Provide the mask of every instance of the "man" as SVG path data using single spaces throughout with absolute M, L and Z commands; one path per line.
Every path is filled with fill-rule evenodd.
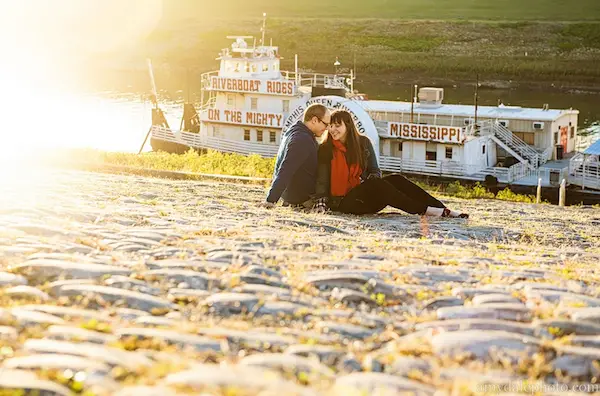
M 272 208 L 282 197 L 285 205 L 301 205 L 308 201 L 315 190 L 318 163 L 317 158 L 318 143 L 315 138 L 322 136 L 329 126 L 331 118 L 331 113 L 326 107 L 320 104 L 313 104 L 306 109 L 303 116 L 303 121 L 299 121 L 283 134 L 276 162 L 271 186 L 265 201 L 258 205 L 267 208 Z

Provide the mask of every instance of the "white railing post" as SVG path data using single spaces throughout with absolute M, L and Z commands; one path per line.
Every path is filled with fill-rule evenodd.
M 566 183 L 565 179 L 562 179 L 559 190 L 559 206 L 563 207 L 565 206 L 566 196 Z

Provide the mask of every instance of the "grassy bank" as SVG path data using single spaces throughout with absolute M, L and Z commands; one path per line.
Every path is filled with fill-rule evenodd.
M 201 155 L 192 150 L 181 155 L 162 152 L 149 152 L 138 155 L 130 153 L 108 152 L 93 150 L 72 150 L 60 155 L 61 158 L 69 157 L 73 163 L 83 162 L 101 165 L 120 166 L 152 170 L 195 173 L 262 178 L 271 179 L 275 162 L 274 158 L 264 158 L 257 155 L 248 156 L 210 151 Z M 416 182 L 423 188 L 436 195 L 442 195 L 468 199 L 496 199 L 515 202 L 535 203 L 535 196 L 516 194 L 507 189 L 501 191 L 494 195 L 479 184 L 472 186 L 465 186 L 457 182 L 449 184 L 428 184 Z
M 177 0 L 164 2 L 164 13 L 166 18 L 178 20 L 195 16 L 207 18 L 224 17 L 232 18 L 259 15 L 265 12 L 274 17 L 293 17 L 366 18 L 401 19 L 510 20 L 543 20 L 547 21 L 566 20 L 572 21 L 591 20 L 600 20 L 600 3 L 596 0 L 578 0 L 571 2 L 556 0 L 529 0 L 525 1 L 513 0 L 404 0 L 400 1 L 374 0 L 367 2 L 360 0 L 346 0 L 342 2 L 331 0 L 280 0 L 275 2 L 271 0 L 255 0 L 251 2 L 239 0 L 222 0 L 215 3 L 201 0 Z
M 600 56 L 600 22 L 571 22 L 415 21 L 382 19 L 288 18 L 269 18 L 266 39 L 274 38 L 274 44 L 280 47 L 283 70 L 294 70 L 294 54 L 298 54 L 301 66 L 305 71 L 334 72 L 333 63 L 338 56 L 344 72 L 355 65 L 359 79 L 380 76 L 387 80 L 402 79 L 414 75 L 451 80 L 473 80 L 477 72 L 483 81 L 540 81 L 557 84 L 564 82 L 580 86 L 592 86 L 600 84 L 600 68 L 596 67 Z M 143 42 L 122 52 L 106 55 L 111 63 L 119 62 L 130 67 L 144 68 L 146 56 L 153 59 L 162 86 L 174 85 L 181 87 L 192 84 L 195 91 L 199 88 L 198 73 L 216 69 L 219 63 L 214 59 L 221 49 L 230 45 L 227 35 L 251 34 L 260 38 L 260 18 L 234 20 L 219 18 L 204 20 L 189 18 L 170 22 L 164 22 Z M 185 73 L 191 69 L 191 75 Z
M 117 152 L 107 152 L 96 150 L 75 150 L 67 150 L 58 156 L 64 158 L 68 157 L 73 164 L 81 163 L 102 164 L 153 170 L 222 175 L 263 178 L 270 178 L 273 173 L 275 159 L 266 159 L 256 155 L 245 156 L 238 154 L 230 154 L 214 151 L 210 151 L 201 155 L 191 149 L 184 154 L 171 154 L 164 152 L 147 152 L 140 154 Z M 49 163 L 54 161 L 57 157 L 48 158 Z

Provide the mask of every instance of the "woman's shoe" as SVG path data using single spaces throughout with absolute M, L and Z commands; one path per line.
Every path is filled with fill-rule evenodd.
M 459 218 L 469 218 L 469 216 L 467 213 L 463 213 L 445 208 L 442 217 Z
M 469 216 L 468 214 L 459 212 L 458 211 L 454 211 L 447 208 L 428 207 L 424 215 L 438 217 L 462 218 L 468 218 Z

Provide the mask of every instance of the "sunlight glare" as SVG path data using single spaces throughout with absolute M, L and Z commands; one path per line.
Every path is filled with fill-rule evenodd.
M 150 107 L 134 95 L 124 99 L 105 99 L 79 91 L 75 74 L 85 75 L 84 65 L 88 56 L 129 48 L 149 35 L 159 22 L 162 14 L 162 0 L 0 0 L 0 49 L 3 53 L 3 61 L 0 65 L 0 105 L 2 117 L 0 121 L 0 168 L 14 175 L 17 168 L 35 162 L 36 153 L 46 152 L 55 148 L 90 147 L 95 149 L 131 151 L 142 142 L 150 121 Z

